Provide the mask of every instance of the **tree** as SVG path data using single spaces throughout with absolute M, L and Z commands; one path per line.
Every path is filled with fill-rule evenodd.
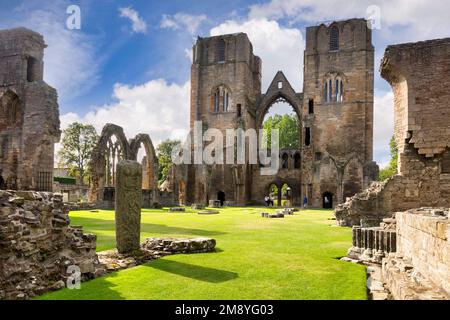
M 82 183 L 87 183 L 89 176 L 89 163 L 92 152 L 99 138 L 95 129 L 92 125 L 86 125 L 76 122 L 69 125 L 69 127 L 63 131 L 63 136 L 61 144 L 61 148 L 58 153 L 59 157 L 59 164 L 60 166 L 69 168 L 69 176 L 76 178 Z
M 158 144 L 156 151 L 159 164 L 159 170 L 158 175 L 159 185 L 166 180 L 170 169 L 173 165 L 171 156 L 173 148 L 182 142 L 178 140 L 172 140 L 168 139 Z
M 300 147 L 299 140 L 299 123 L 297 115 L 294 113 L 291 114 L 269 116 L 267 120 L 263 124 L 263 128 L 265 131 L 263 137 L 262 146 L 270 148 L 271 144 L 271 129 L 279 129 L 279 149 L 297 149 Z
M 393 135 L 389 143 L 390 149 L 390 153 L 391 159 L 388 165 L 382 169 L 380 171 L 379 175 L 380 181 L 383 181 L 391 177 L 397 173 L 398 153 L 398 149 Z

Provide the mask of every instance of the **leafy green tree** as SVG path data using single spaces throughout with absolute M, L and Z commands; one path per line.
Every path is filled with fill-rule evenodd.
M 69 168 L 69 176 L 76 178 L 82 183 L 86 183 L 89 178 L 89 160 L 90 162 L 92 152 L 99 138 L 95 129 L 92 125 L 86 125 L 76 122 L 69 125 L 69 127 L 63 131 L 63 136 L 61 144 L 61 148 L 58 153 L 59 157 L 59 165 L 66 168 Z
M 159 169 L 158 176 L 159 184 L 163 183 L 166 179 L 168 175 L 169 171 L 172 166 L 172 160 L 171 156 L 173 148 L 181 143 L 179 140 L 173 140 L 167 139 L 158 145 L 156 150 L 157 156 L 159 163 Z
M 397 173 L 398 153 L 398 149 L 395 141 L 394 136 L 393 136 L 390 141 L 389 145 L 390 147 L 390 151 L 391 159 L 388 165 L 380 170 L 380 174 L 379 175 L 380 181 L 383 181 L 391 177 Z
M 263 137 L 262 146 L 269 148 L 271 147 L 271 129 L 279 129 L 279 145 L 280 149 L 297 149 L 300 147 L 299 136 L 299 123 L 297 115 L 294 113 L 290 114 L 269 116 L 265 122 L 264 120 L 263 127 L 264 131 Z

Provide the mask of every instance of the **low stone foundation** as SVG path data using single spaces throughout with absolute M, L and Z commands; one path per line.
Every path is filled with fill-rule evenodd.
M 353 247 L 349 249 L 348 257 L 342 259 L 369 265 L 374 270 L 381 269 L 381 272 L 371 272 L 368 282 L 368 289 L 370 283 L 377 283 L 374 289 L 378 296 L 384 294 L 381 289 L 383 287 L 389 299 L 403 300 L 407 299 L 424 300 L 450 299 L 450 233 L 449 210 L 442 208 L 418 208 L 395 214 L 395 224 L 391 219 L 387 219 L 377 228 L 369 228 L 353 227 Z M 372 280 L 374 273 L 376 277 Z
M 151 250 L 158 251 L 166 253 L 174 254 L 181 253 L 185 254 L 188 253 L 203 253 L 212 252 L 215 250 L 216 242 L 214 239 L 208 238 L 195 238 L 191 239 L 169 238 L 147 238 L 141 246 L 142 249 L 147 250 Z

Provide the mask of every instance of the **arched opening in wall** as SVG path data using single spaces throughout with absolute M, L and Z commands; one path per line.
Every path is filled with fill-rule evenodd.
M 0 98 L 0 130 L 8 128 L 21 127 L 23 120 L 23 109 L 22 104 L 18 96 L 12 91 L 8 89 Z
M 281 168 L 284 169 L 288 169 L 289 167 L 289 155 L 286 153 L 282 153 L 281 160 Z
M 220 205 L 223 206 L 225 202 L 226 198 L 225 192 L 221 191 L 219 191 L 217 195 L 217 200 L 221 201 L 220 202 Z
M 183 180 L 179 180 L 178 185 L 178 199 L 179 205 L 186 205 L 186 184 Z
M 279 150 L 298 150 L 300 147 L 300 138 L 301 134 L 300 121 L 299 117 L 293 106 L 288 101 L 282 97 L 280 97 L 272 103 L 264 116 L 262 123 L 263 134 L 260 143 L 260 147 L 271 149 L 271 129 L 278 129 L 279 133 Z M 280 164 L 283 168 L 283 163 Z
M 333 194 L 330 192 L 325 192 L 323 195 L 323 208 L 326 209 L 332 209 L 333 207 Z
M 38 73 L 39 65 L 38 60 L 33 57 L 28 57 L 27 60 L 27 81 L 29 82 L 33 82 L 38 80 Z
M 293 192 L 291 187 L 286 183 L 285 182 L 282 186 L 281 191 L 281 206 L 285 206 L 286 207 L 292 206 L 293 200 Z
M 281 189 L 274 183 L 272 183 L 269 187 L 268 193 L 269 201 L 269 206 L 280 206 L 281 204 Z
M 308 113 L 310 114 L 314 114 L 314 99 L 309 99 L 308 106 Z
M 301 156 L 299 152 L 296 152 L 294 156 L 294 169 L 300 169 L 301 167 Z
M 226 62 L 225 61 L 225 56 L 226 48 L 226 44 L 224 39 L 220 39 L 217 41 L 216 48 L 216 61 L 220 63 Z

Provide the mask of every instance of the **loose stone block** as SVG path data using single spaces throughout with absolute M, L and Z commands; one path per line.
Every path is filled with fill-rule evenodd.
M 115 209 L 116 233 L 116 244 L 119 253 L 127 253 L 140 248 L 140 232 L 141 214 L 142 194 L 141 190 L 142 182 L 142 167 L 138 162 L 129 160 L 122 160 L 117 164 L 116 171 L 116 186 Z

